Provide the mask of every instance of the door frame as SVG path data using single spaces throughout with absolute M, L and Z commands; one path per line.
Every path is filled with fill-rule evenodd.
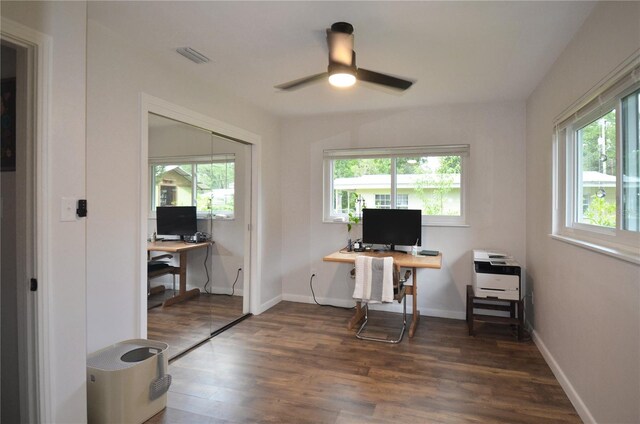
M 148 142 L 148 114 L 152 113 L 207 130 L 233 140 L 247 144 L 250 148 L 250 189 L 246 191 L 245 200 L 250 207 L 245 207 L 245 221 L 247 225 L 244 240 L 244 246 L 249 246 L 249 255 L 245 255 L 243 269 L 249 270 L 248 294 L 245 286 L 243 297 L 243 313 L 258 313 L 260 295 L 258 249 L 257 237 L 251 235 L 256 235 L 258 210 L 259 166 L 258 158 L 261 150 L 261 137 L 256 134 L 145 93 L 140 93 L 140 121 L 141 125 L 140 150 L 140 170 L 138 187 L 140 200 L 139 211 L 138 239 L 140 244 L 137 258 L 139 282 L 138 299 L 138 323 L 139 333 L 142 338 L 147 338 L 147 308 L 146 304 L 147 294 L 146 268 L 147 256 L 146 250 L 147 236 L 146 230 L 148 219 L 147 206 L 149 201 Z
M 23 313 L 18 328 L 20 355 L 27 359 L 19 364 L 21 374 L 26 376 L 26 385 L 20 383 L 21 401 L 21 417 L 27 422 L 53 422 L 51 399 L 52 387 L 52 362 L 50 340 L 53 333 L 51 327 L 49 282 L 51 247 L 48 242 L 50 238 L 48 184 L 50 167 L 48 149 L 49 144 L 50 100 L 52 69 L 52 37 L 5 18 L 1 17 L 1 38 L 25 51 L 24 59 L 18 59 L 26 69 L 26 121 L 25 178 L 24 204 L 26 209 L 26 237 L 18 243 L 23 243 L 26 256 L 25 265 L 18 272 L 19 281 L 24 278 L 24 291 L 18 298 Z M 37 278 L 38 287 L 31 297 L 26 290 L 27 278 Z

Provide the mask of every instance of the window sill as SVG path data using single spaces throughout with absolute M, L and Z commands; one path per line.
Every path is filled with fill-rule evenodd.
M 222 216 L 216 215 L 212 216 L 208 215 L 200 215 L 200 213 L 197 217 L 198 222 L 199 221 L 205 221 L 203 220 L 210 221 L 208 220 L 217 221 L 235 221 L 235 216 Z M 155 214 L 149 214 L 148 217 L 149 220 L 156 220 L 156 218 Z
M 640 265 L 640 255 L 636 250 L 635 252 L 629 249 L 611 247 L 603 246 L 603 245 L 559 234 L 548 234 L 551 238 L 580 247 L 625 261 Z
M 465 223 L 423 223 L 421 227 L 455 227 L 466 228 L 471 226 Z M 322 223 L 329 224 L 338 224 L 347 225 L 347 220 L 342 221 L 338 219 L 330 220 L 324 219 Z M 358 226 L 362 224 L 353 224 L 351 225 Z

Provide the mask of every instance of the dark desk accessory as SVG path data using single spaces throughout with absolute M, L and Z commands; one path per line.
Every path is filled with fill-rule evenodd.
M 421 250 L 419 253 L 419 255 L 428 256 L 437 256 L 439 255 L 439 251 L 433 250 Z

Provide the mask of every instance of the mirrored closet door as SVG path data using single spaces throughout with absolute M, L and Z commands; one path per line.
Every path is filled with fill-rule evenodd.
M 244 264 L 249 251 L 246 235 L 250 187 L 250 146 L 197 127 L 149 113 L 148 149 L 149 179 L 148 226 L 148 338 L 165 342 L 170 345 L 169 357 L 174 356 L 209 338 L 212 334 L 243 316 L 247 309 L 243 298 L 248 279 Z

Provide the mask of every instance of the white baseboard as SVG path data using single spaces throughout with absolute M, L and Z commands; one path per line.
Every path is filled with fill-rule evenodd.
M 253 315 L 258 315 L 266 311 L 279 303 L 283 300 L 283 295 L 279 295 L 265 302 L 260 305 L 258 311 Z
M 466 311 L 458 311 L 444 310 L 427 308 L 422 310 L 420 315 L 435 317 L 452 319 L 461 320 L 466 320 Z
M 420 315 L 463 320 L 466 318 L 466 311 L 453 311 L 433 309 L 428 309 L 422 308 Z M 351 299 L 317 298 L 318 303 L 326 305 L 332 305 L 342 307 L 352 307 L 355 305 L 355 301 Z M 312 296 L 289 294 L 283 294 L 282 300 L 303 303 L 315 304 Z M 402 313 L 402 304 L 395 302 L 392 304 L 378 305 L 374 304 L 370 305 L 371 310 L 382 310 L 391 312 Z M 411 314 L 411 309 L 410 298 L 407 301 L 407 312 Z
M 537 332 L 534 330 L 531 332 L 533 340 L 558 381 L 576 410 L 583 422 L 587 424 L 596 424 L 596 421 L 579 395 L 550 352 Z

